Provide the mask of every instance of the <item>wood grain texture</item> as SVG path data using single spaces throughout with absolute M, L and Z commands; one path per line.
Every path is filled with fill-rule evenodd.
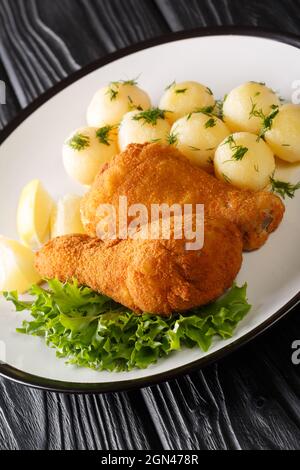
M 170 28 L 174 31 L 185 29 L 189 29 L 201 26 L 234 25 L 268 27 L 289 32 L 299 33 L 299 14 L 300 4 L 299 0 L 286 0 L 283 2 L 278 0 L 261 2 L 256 0 L 242 1 L 236 0 L 155 0 L 156 5 L 164 16 Z
M 299 332 L 300 320 L 294 315 L 274 327 L 271 331 L 234 354 L 214 365 L 168 384 L 163 384 L 157 387 L 143 390 L 157 433 L 161 436 L 164 448 L 215 449 L 300 449 L 299 396 L 300 385 L 299 368 L 291 364 L 291 345 L 296 336 L 295 331 Z
M 8 77 L 6 70 L 4 67 L 2 62 L 0 60 L 0 80 L 4 82 L 5 84 L 6 104 L 0 105 L 0 129 L 2 129 L 17 113 L 21 108 L 18 101 L 13 88 Z
M 65 395 L 34 390 L 0 378 L 0 449 L 251 449 L 300 449 L 300 368 L 291 364 L 291 342 L 300 338 L 300 317 L 295 313 L 282 321 L 269 332 L 231 356 L 215 365 L 168 383 L 127 393 L 85 396 Z M 7 86 L 7 105 L 0 107 L 0 127 L 4 126 L 23 107 L 54 84 L 82 66 L 116 49 L 171 31 L 223 24 L 258 25 L 299 33 L 300 0 L 279 1 L 197 0 L 0 0 L 0 79 L 5 81 Z

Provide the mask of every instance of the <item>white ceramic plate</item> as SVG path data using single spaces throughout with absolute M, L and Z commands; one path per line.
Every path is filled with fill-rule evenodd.
M 33 178 L 40 178 L 52 195 L 57 197 L 69 192 L 80 192 L 81 188 L 69 180 L 62 167 L 61 146 L 66 136 L 75 128 L 85 124 L 85 112 L 93 93 L 99 88 L 112 80 L 133 78 L 140 75 L 140 85 L 149 92 L 156 104 L 165 86 L 173 81 L 194 80 L 204 83 L 212 88 L 216 97 L 221 97 L 232 88 L 248 80 L 264 81 L 286 99 L 291 99 L 293 81 L 300 79 L 300 41 L 297 37 L 276 35 L 260 31 L 228 29 L 220 29 L 177 34 L 119 52 L 79 72 L 54 88 L 32 105 L 0 135 L 0 233 L 10 237 L 16 237 L 15 213 L 20 192 L 24 185 Z M 248 281 L 248 296 L 253 309 L 239 325 L 233 338 L 227 341 L 216 340 L 208 353 L 203 353 L 196 348 L 175 353 L 145 370 L 135 370 L 128 373 L 116 373 L 98 372 L 66 365 L 64 360 L 56 358 L 55 351 L 47 347 L 42 339 L 18 334 L 14 331 L 25 317 L 23 313 L 15 313 L 10 305 L 0 300 L 0 344 L 5 350 L 6 363 L 0 366 L 0 372 L 7 377 L 35 386 L 49 389 L 75 391 L 104 391 L 121 390 L 165 380 L 203 365 L 222 356 L 255 336 L 283 315 L 299 301 L 300 267 L 299 235 L 300 231 L 300 219 L 299 215 L 300 193 L 292 200 L 286 201 L 287 210 L 283 223 L 261 250 L 245 255 L 242 269 L 238 277 L 238 284 Z M 282 170 L 288 172 L 290 180 L 294 182 L 300 180 L 300 167 Z

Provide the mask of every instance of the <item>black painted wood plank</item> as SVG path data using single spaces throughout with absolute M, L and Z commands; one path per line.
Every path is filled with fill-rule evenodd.
M 153 2 L 148 0 L 76 0 L 46 1 L 40 11 L 41 16 L 47 24 L 54 31 L 62 38 L 72 54 L 82 65 L 105 54 L 146 39 L 157 36 L 170 30 Z M 83 42 L 84 47 L 77 47 Z M 73 31 L 70 35 L 68 27 Z
M 249 0 L 247 1 L 235 0 L 154 0 L 163 15 L 169 27 L 174 31 L 199 27 L 225 25 L 256 26 L 266 28 L 272 28 L 281 31 L 285 31 L 299 34 L 299 14 L 300 4 L 299 0 L 276 0 L 263 2 L 259 0 Z
M 139 392 L 101 395 L 73 395 L 42 392 L 0 378 L 0 449 L 23 449 L 27 450 L 34 449 L 54 450 L 59 449 L 108 449 L 137 450 L 153 448 L 157 449 L 161 448 L 160 440 L 151 424 L 151 420 Z
M 79 64 L 77 64 L 62 41 L 53 32 L 49 30 L 41 23 L 38 12 L 36 2 L 32 1 L 25 2 L 17 0 L 13 2 L 6 0 L 1 1 L 0 17 L 1 60 L 6 69 L 9 78 L 21 105 L 25 106 L 36 97 L 50 87 L 56 82 L 79 68 Z
M 293 365 L 291 359 L 293 341 L 300 338 L 300 320 L 296 311 L 290 318 L 283 320 L 260 338 L 234 354 L 214 365 L 167 384 L 162 384 L 154 388 L 144 390 L 143 394 L 158 434 L 162 437 L 164 449 L 300 449 L 300 366 Z
M 0 60 L 0 81 L 4 82 L 5 90 L 5 96 L 6 104 L 0 104 L 0 130 L 19 112 L 21 108 L 17 98 L 11 85 L 9 78 L 3 65 Z
M 147 38 L 157 36 L 169 30 L 154 4 L 145 0 L 80 0 L 44 0 L 40 3 L 36 0 L 16 0 L 12 2 L 8 0 L 1 0 L 0 17 L 0 56 L 20 103 L 23 107 L 58 81 L 76 70 L 81 66 L 91 62 L 108 53 Z

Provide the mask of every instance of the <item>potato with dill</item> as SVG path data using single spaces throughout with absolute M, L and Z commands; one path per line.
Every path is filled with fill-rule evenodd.
M 118 153 L 117 134 L 117 129 L 113 126 L 105 126 L 101 128 L 91 127 L 81 128 L 72 133 L 70 137 L 65 142 L 63 148 L 63 161 L 66 171 L 71 178 L 83 185 L 91 185 L 93 182 L 102 164 L 112 159 Z
M 174 145 L 192 162 L 209 171 L 213 171 L 213 159 L 216 148 L 230 133 L 228 127 L 218 118 L 210 113 L 202 112 L 198 112 L 196 113 L 192 113 L 178 120 L 173 125 L 169 139 L 169 143 Z
M 223 114 L 224 120 L 232 132 L 243 131 L 254 133 L 258 133 L 264 124 L 264 121 L 274 108 L 280 106 L 280 101 L 275 92 L 262 83 L 252 82 L 247 82 L 233 89 L 225 98 L 223 104 Z
M 182 117 L 196 110 L 209 107 L 213 109 L 215 105 L 215 100 L 212 92 L 210 88 L 195 81 L 187 81 L 179 83 L 174 82 L 167 87 L 160 101 L 159 107 L 169 111 L 167 116 L 172 124 Z
M 277 114 L 273 118 L 268 128 L 265 133 L 265 138 L 267 142 L 272 149 L 276 156 L 288 162 L 293 163 L 300 161 L 300 105 L 290 104 L 285 104 L 279 109 Z
M 275 159 L 272 151 L 264 141 L 253 134 L 246 132 L 241 132 L 229 135 L 219 146 L 216 151 L 214 162 L 215 171 L 216 175 L 219 179 L 231 184 L 241 189 L 260 190 L 266 187 L 270 183 L 270 178 L 275 170 Z
M 145 111 L 133 111 L 126 114 L 121 122 L 119 130 L 119 146 L 122 152 L 130 143 L 138 143 L 142 144 L 148 142 L 158 142 L 163 144 L 167 144 L 171 127 L 166 117 L 166 111 L 157 108 L 153 108 Z
M 99 90 L 94 96 L 87 110 L 87 122 L 90 127 L 101 127 L 107 125 L 118 125 L 126 113 L 135 109 L 144 110 L 151 107 L 151 101 L 147 93 L 137 86 L 137 82 L 134 80 L 129 80 L 127 81 L 122 81 L 112 82 L 107 86 Z

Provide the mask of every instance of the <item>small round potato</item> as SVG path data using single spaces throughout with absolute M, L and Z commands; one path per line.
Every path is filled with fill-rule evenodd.
M 168 87 L 165 92 L 160 101 L 159 108 L 170 111 L 167 116 L 172 124 L 182 117 L 192 112 L 201 108 L 214 107 L 215 101 L 212 91 L 207 87 L 197 82 L 192 81 L 188 81 L 176 84 L 175 82 Z
M 216 152 L 214 162 L 216 176 L 220 179 L 242 189 L 260 190 L 266 187 L 270 183 L 270 178 L 274 172 L 275 168 L 275 159 L 273 153 L 266 143 L 255 135 L 247 132 L 233 133 L 219 145 Z
M 102 164 L 112 159 L 118 152 L 117 137 L 117 133 L 115 128 L 111 126 L 107 126 L 100 128 L 88 127 L 79 129 L 72 133 L 70 137 L 65 142 L 63 148 L 63 161 L 66 171 L 71 178 L 84 185 L 91 185 L 100 169 Z
M 160 143 L 164 144 L 168 143 L 168 138 L 171 127 L 165 115 L 165 112 L 157 108 L 153 108 L 143 112 L 134 111 L 127 113 L 122 120 L 119 130 L 119 146 L 122 152 L 128 145 L 132 143 L 161 142 Z
M 135 109 L 139 109 L 143 110 L 151 107 L 151 101 L 147 93 L 138 87 L 135 82 L 113 82 L 108 86 L 101 89 L 95 94 L 87 110 L 87 122 L 90 127 L 101 127 L 109 124 L 114 125 L 119 124 L 125 114 L 130 111 Z
M 205 169 L 209 171 L 213 171 L 213 159 L 216 148 L 230 133 L 228 127 L 218 118 L 214 116 L 201 113 L 194 113 L 180 119 L 174 123 L 171 132 L 171 134 L 177 147 L 189 160 Z
M 223 115 L 226 123 L 232 132 L 241 131 L 245 131 L 253 133 L 258 133 L 262 125 L 262 115 L 267 116 L 272 110 L 272 106 L 280 106 L 280 100 L 274 92 L 263 84 L 252 82 L 248 82 L 232 90 L 227 96 L 223 104 Z
M 271 127 L 271 129 L 266 132 L 265 137 L 266 141 L 272 149 L 276 156 L 288 162 L 293 163 L 300 161 L 300 105 L 290 104 L 285 104 L 280 108 L 278 113 L 273 120 Z

